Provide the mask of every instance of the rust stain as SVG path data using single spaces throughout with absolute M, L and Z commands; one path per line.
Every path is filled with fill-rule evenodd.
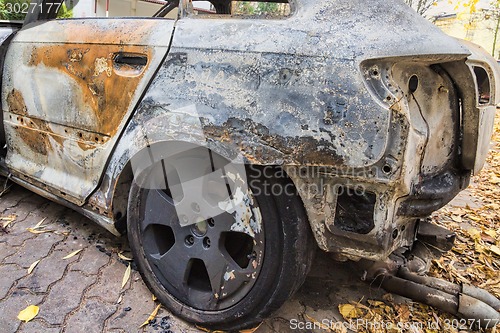
M 9 106 L 10 112 L 15 113 L 13 114 L 26 115 L 27 113 L 27 109 L 22 95 L 18 90 L 14 89 L 8 94 L 7 98 L 7 102 Z
M 29 64 L 36 67 L 42 64 L 47 67 L 56 69 L 69 75 L 78 85 L 83 97 L 83 103 L 91 108 L 79 107 L 80 113 L 90 109 L 93 114 L 92 118 L 97 119 L 97 123 L 86 130 L 112 137 L 118 129 L 131 104 L 134 95 L 148 65 L 137 75 L 133 76 L 127 75 L 129 72 L 120 73 L 120 69 L 114 62 L 114 58 L 118 52 L 146 55 L 151 60 L 153 50 L 149 47 L 131 46 L 102 45 L 97 46 L 73 44 L 34 47 Z M 75 128 L 82 127 L 77 124 L 73 124 Z
M 58 144 L 63 145 L 65 138 L 54 133 L 53 132 L 45 121 L 33 118 L 24 118 L 27 114 L 27 110 L 23 96 L 19 91 L 14 89 L 8 95 L 7 99 L 9 110 L 12 113 L 17 115 L 17 121 L 21 124 L 15 126 L 16 131 L 22 140 L 34 152 L 43 155 L 47 155 L 48 151 L 52 149 L 52 145 L 49 138 L 52 137 Z
M 46 156 L 48 155 L 48 150 L 51 146 L 47 135 L 43 133 L 37 131 L 33 131 L 32 129 L 24 127 L 15 127 L 17 133 L 24 142 L 33 152 Z

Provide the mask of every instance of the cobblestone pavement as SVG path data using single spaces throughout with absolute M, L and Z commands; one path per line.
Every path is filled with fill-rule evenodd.
M 49 201 L 14 184 L 9 192 L 0 197 L 0 216 L 4 218 L 12 216 L 14 221 L 4 230 L 0 230 L 0 333 L 21 332 L 70 332 L 114 332 L 199 332 L 201 331 L 173 317 L 166 310 L 161 309 L 155 322 L 143 328 L 139 328 L 157 306 L 137 271 L 132 270 L 130 281 L 121 289 L 123 277 L 129 263 L 118 255 L 129 256 L 126 239 L 118 239 L 77 213 Z M 316 264 L 302 288 L 279 312 L 275 317 L 263 323 L 257 332 L 291 332 L 290 319 L 301 320 L 305 318 L 341 319 L 336 306 L 341 302 L 358 301 L 364 297 L 372 298 L 381 297 L 382 292 L 371 288 L 360 281 L 359 273 L 347 264 L 339 264 L 329 259 L 328 255 L 318 251 Z M 22 323 L 16 318 L 18 313 L 29 305 L 40 306 L 40 314 L 32 322 Z M 42 219 L 44 227 L 35 231 L 51 231 L 35 234 L 26 229 L 35 227 Z M 37 260 L 41 261 L 29 275 L 28 268 Z M 62 259 L 77 250 L 82 251 L 68 259 Z

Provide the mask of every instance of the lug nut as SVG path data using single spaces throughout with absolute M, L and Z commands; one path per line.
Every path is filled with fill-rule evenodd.
M 185 240 L 186 245 L 190 246 L 194 245 L 194 241 L 195 241 L 193 236 L 191 235 L 189 236 L 187 236 Z
M 206 249 L 210 248 L 211 244 L 211 242 L 209 238 L 208 237 L 204 238 L 203 243 L 203 244 Z

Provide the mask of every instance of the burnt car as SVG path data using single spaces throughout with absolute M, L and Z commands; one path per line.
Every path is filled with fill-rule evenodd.
M 1 167 L 3 174 L 22 186 L 82 213 L 116 235 L 127 233 L 134 257 L 143 279 L 160 301 L 175 315 L 205 327 L 234 330 L 255 326 L 279 307 L 301 286 L 312 264 L 317 246 L 343 260 L 382 262 L 395 253 L 412 252 L 423 238 L 449 249 L 453 235 L 427 223 L 425 218 L 455 197 L 483 167 L 488 150 L 499 96 L 497 62 L 475 45 L 448 37 L 400 1 L 276 0 L 245 2 L 246 11 L 239 11 L 240 1 L 211 0 L 208 7 L 198 8 L 196 0 L 170 0 L 151 18 L 56 19 L 57 8 L 41 0 L 29 11 L 23 26 L 5 25 L 1 28 L 2 96 Z

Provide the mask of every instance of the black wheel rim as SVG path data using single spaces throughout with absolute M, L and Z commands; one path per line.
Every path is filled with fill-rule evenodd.
M 200 205 L 206 208 L 207 200 L 201 203 L 205 197 L 213 197 L 215 193 L 203 193 L 217 188 L 217 186 L 204 186 L 190 182 L 184 182 L 182 193 L 199 193 L 195 195 L 185 195 L 182 200 L 174 200 L 171 190 L 148 189 L 142 191 L 141 206 L 141 218 L 139 230 L 145 257 L 159 283 L 173 296 L 179 301 L 188 306 L 199 310 L 214 311 L 226 309 L 238 303 L 248 295 L 258 278 L 263 261 L 265 242 L 260 212 L 250 191 L 246 191 L 242 209 L 252 217 L 244 222 L 238 212 L 224 212 L 216 216 L 205 219 L 198 218 L 198 223 L 184 226 L 180 219 L 187 219 L 182 215 L 179 219 L 176 207 L 186 204 L 187 199 L 194 212 L 200 211 Z M 229 189 L 229 185 L 224 184 L 224 188 Z M 221 177 L 224 181 L 227 182 L 227 177 Z

